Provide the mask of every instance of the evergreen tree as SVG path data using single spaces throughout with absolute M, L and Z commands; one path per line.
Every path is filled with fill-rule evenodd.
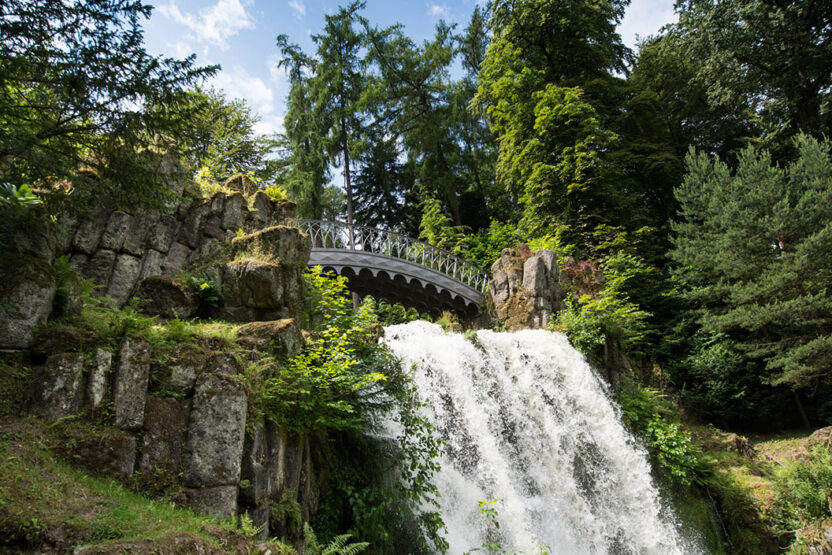
M 0 3 L 0 180 L 18 185 L 33 184 L 43 188 L 66 182 L 74 194 L 47 195 L 50 199 L 113 205 L 159 204 L 165 195 L 156 176 L 162 151 L 174 147 L 178 119 L 169 116 L 189 109 L 183 102 L 185 89 L 214 72 L 217 67 L 194 67 L 194 56 L 181 60 L 151 56 L 144 48 L 141 21 L 150 17 L 151 6 L 131 0 L 71 0 L 63 2 L 44 0 L 13 0 Z M 157 110 L 142 110 L 152 104 Z
M 676 276 L 686 296 L 699 310 L 701 324 L 706 332 L 729 334 L 748 356 L 763 362 L 770 382 L 798 389 L 832 381 L 832 296 L 828 287 L 832 277 L 832 158 L 829 141 L 820 142 L 801 135 L 796 141 L 797 160 L 785 167 L 775 166 L 768 151 L 754 148 L 745 149 L 740 154 L 736 171 L 732 172 L 724 162 L 693 151 L 687 157 L 687 175 L 676 193 L 680 203 L 682 220 L 674 225 L 672 258 L 677 265 Z

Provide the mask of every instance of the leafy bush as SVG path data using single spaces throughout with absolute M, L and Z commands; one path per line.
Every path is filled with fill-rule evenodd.
M 424 318 L 415 308 L 410 307 L 406 307 L 398 303 L 391 304 L 382 299 L 377 301 L 371 296 L 367 295 L 362 301 L 374 315 L 380 325 L 385 326 L 405 323 Z
M 660 469 L 674 482 L 685 485 L 700 481 L 709 471 L 692 445 L 690 434 L 682 430 L 679 425 L 670 419 L 674 412 L 673 404 L 656 389 L 646 387 L 631 380 L 625 380 L 618 392 L 618 399 L 622 409 L 623 420 L 632 430 L 643 438 L 649 451 L 659 464 Z
M 201 304 L 214 308 L 218 308 L 221 304 L 223 300 L 223 296 L 221 288 L 214 280 L 207 276 L 202 275 L 190 276 L 187 280 L 187 284 L 200 300 Z
M 830 516 L 830 505 L 832 497 L 832 453 L 826 446 L 818 445 L 813 447 L 805 458 L 788 463 L 776 473 L 774 482 L 776 494 L 775 503 L 776 520 L 781 530 L 792 531 L 806 527 Z
M 41 200 L 34 192 L 29 185 L 25 184 L 18 186 L 8 183 L 0 183 L 0 204 L 4 204 L 21 208 L 37 205 L 41 204 Z
M 272 200 L 281 201 L 288 200 L 288 192 L 284 188 L 277 185 L 272 185 L 265 188 L 264 191 Z
M 387 374 L 376 370 L 388 366 L 375 343 L 375 320 L 372 313 L 365 305 L 356 311 L 352 309 L 345 278 L 324 273 L 319 266 L 305 273 L 309 295 L 309 320 L 314 332 L 308 340 L 306 349 L 277 370 L 277 374 L 266 382 L 263 398 L 266 414 L 274 421 L 293 433 L 304 434 L 321 430 L 363 429 L 365 422 L 361 405 L 379 392 L 373 385 L 387 380 Z

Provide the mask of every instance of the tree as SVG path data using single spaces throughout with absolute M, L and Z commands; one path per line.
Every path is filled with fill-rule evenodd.
M 706 90 L 709 104 L 714 108 L 744 107 L 748 118 L 759 121 L 762 128 L 759 136 L 771 145 L 787 143 L 789 138 L 799 131 L 811 134 L 817 138 L 830 132 L 832 121 L 829 105 L 832 89 L 832 6 L 829 2 L 796 0 L 738 0 L 727 2 L 712 0 L 687 0 L 679 3 L 679 21 L 668 32 L 676 35 L 683 56 L 698 61 L 695 71 L 695 82 Z
M 29 183 L 41 188 L 68 181 L 59 191 L 73 190 L 72 200 L 105 204 L 158 203 L 163 200 L 156 175 L 162 151 L 174 145 L 165 144 L 176 133 L 166 111 L 182 109 L 183 90 L 216 71 L 217 67 L 194 67 L 194 55 L 183 60 L 149 56 L 144 47 L 141 21 L 150 15 L 151 7 L 134 0 L 68 0 L 60 2 L 45 0 L 14 0 L 0 4 L 0 36 L 4 37 L 0 49 L 0 179 L 18 185 Z M 154 111 L 142 110 L 147 104 L 166 108 Z M 59 194 L 50 196 L 51 200 L 68 198 Z
M 292 198 L 297 203 L 298 217 L 321 219 L 326 211 L 330 209 L 328 201 L 333 200 L 333 193 L 327 189 L 328 170 L 319 111 L 315 109 L 310 82 L 314 67 L 314 61 L 303 53 L 296 45 L 289 43 L 287 35 L 281 35 L 276 38 L 283 57 L 277 66 L 288 69 L 290 88 L 287 104 L 287 113 L 284 121 L 285 135 L 283 146 L 286 169 L 283 183 Z
M 794 142 L 799 157 L 785 168 L 774 165 L 769 151 L 751 147 L 741 151 L 734 173 L 724 162 L 691 150 L 687 158 L 687 175 L 676 192 L 681 208 L 681 221 L 674 225 L 674 249 L 670 254 L 677 266 L 675 275 L 686 297 L 699 311 L 701 324 L 706 332 L 726 334 L 739 344 L 748 357 L 762 361 L 771 384 L 784 384 L 794 389 L 807 388 L 832 380 L 832 294 L 828 286 L 832 277 L 832 192 L 832 144 L 801 135 Z
M 600 89 L 608 90 L 614 81 L 611 71 L 624 69 L 629 53 L 614 29 L 627 3 L 620 1 L 589 2 L 585 1 L 556 2 L 552 0 L 505 0 L 494 3 L 490 23 L 492 38 L 479 74 L 479 87 L 475 100 L 485 111 L 499 146 L 496 170 L 497 179 L 523 208 L 521 225 L 526 235 L 562 234 L 565 242 L 584 242 L 591 229 L 601 223 L 623 223 L 624 210 L 616 203 L 617 169 L 609 162 L 617 137 L 606 119 Z M 594 94 L 586 93 L 590 85 Z
M 355 30 L 354 25 L 361 21 L 357 14 L 365 5 L 363 1 L 355 0 L 346 7 L 341 7 L 335 15 L 326 15 L 323 33 L 312 37 L 316 43 L 318 57 L 312 82 L 312 90 L 316 109 L 321 111 L 322 133 L 325 138 L 325 146 L 331 157 L 340 161 L 344 176 L 348 223 L 353 224 L 353 195 L 351 179 L 351 159 L 355 158 L 362 133 L 362 127 L 360 102 L 366 82 L 359 53 L 363 40 L 363 34 Z
M 256 134 L 254 127 L 260 118 L 252 112 L 245 100 L 228 100 L 222 92 L 214 89 L 203 90 L 198 88 L 186 94 L 190 109 L 186 112 L 189 120 L 180 122 L 181 130 L 176 139 L 192 168 L 205 177 L 222 182 L 233 174 L 250 172 L 262 180 L 271 181 L 274 177 L 275 169 L 268 159 L 276 147 L 274 139 Z

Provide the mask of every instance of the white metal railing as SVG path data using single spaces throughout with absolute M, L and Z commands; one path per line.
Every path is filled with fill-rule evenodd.
M 457 256 L 438 248 L 407 236 L 386 230 L 357 225 L 350 226 L 345 222 L 303 219 L 295 220 L 297 227 L 310 236 L 313 249 L 339 249 L 360 251 L 380 254 L 409 261 L 437 271 L 472 287 L 482 293 L 486 291 L 489 279 L 488 274 L 476 266 Z

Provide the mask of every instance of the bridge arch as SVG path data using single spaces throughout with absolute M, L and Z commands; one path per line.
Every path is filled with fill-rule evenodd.
M 479 311 L 488 282 L 488 275 L 472 264 L 450 253 L 404 235 L 385 230 L 333 221 L 307 220 L 296 220 L 296 226 L 309 235 L 312 243 L 309 266 L 320 265 L 350 279 L 350 289 L 362 295 L 368 294 L 413 307 L 423 312 L 436 313 L 447 310 L 471 316 Z

